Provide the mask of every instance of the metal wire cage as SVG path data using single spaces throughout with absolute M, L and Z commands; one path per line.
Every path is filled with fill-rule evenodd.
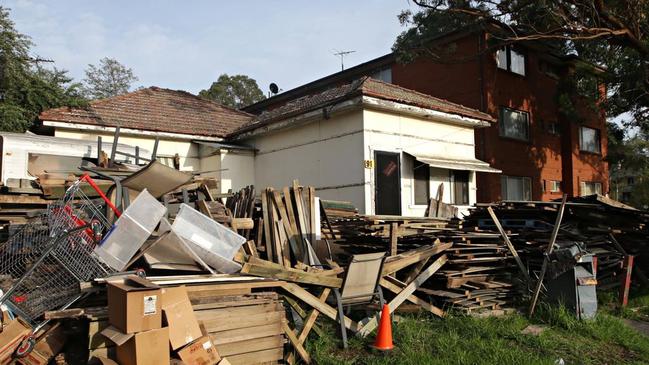
M 111 226 L 103 211 L 105 205 L 119 213 L 88 175 L 84 176 L 67 189 L 63 197 L 50 205 L 44 215 L 27 224 L 19 231 L 0 246 L 0 286 L 5 294 L 0 299 L 0 304 L 8 304 L 13 311 L 33 324 L 47 311 L 68 307 L 81 296 L 79 283 L 107 276 L 115 272 L 93 253 L 94 248 Z M 102 198 L 92 199 L 85 192 L 89 188 L 94 189 Z

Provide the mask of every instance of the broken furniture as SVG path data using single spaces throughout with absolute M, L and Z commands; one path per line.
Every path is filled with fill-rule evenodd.
M 345 274 L 341 290 L 334 288 L 334 297 L 337 305 L 338 313 L 337 319 L 340 325 L 343 347 L 347 349 L 347 331 L 344 322 L 344 307 L 354 306 L 373 303 L 377 298 L 381 308 L 384 303 L 384 297 L 379 282 L 382 275 L 383 264 L 385 257 L 385 253 L 373 253 L 369 254 L 358 254 L 353 256 Z

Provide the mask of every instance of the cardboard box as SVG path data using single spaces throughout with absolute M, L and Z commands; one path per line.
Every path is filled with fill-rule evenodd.
M 162 321 L 161 306 L 161 291 L 160 287 L 145 279 L 140 278 L 136 276 L 130 276 L 121 282 L 109 282 L 107 291 L 108 303 L 108 311 L 109 323 L 124 333 L 128 334 L 161 328 Z
M 178 355 L 185 365 L 215 365 L 219 363 L 221 359 L 209 336 L 204 336 L 178 351 Z
M 4 365 L 12 362 L 12 355 L 25 337 L 31 334 L 32 330 L 31 326 L 20 318 L 12 320 L 2 329 L 0 335 L 0 364 Z
M 116 361 L 121 365 L 167 365 L 170 363 L 169 342 L 169 333 L 168 328 L 162 328 L 131 334 L 122 333 L 116 328 L 112 326 L 104 330 L 102 334 L 107 337 L 117 345 L 116 352 Z
M 26 357 L 20 359 L 19 362 L 24 365 L 47 365 L 51 359 L 59 353 L 65 344 L 66 336 L 63 327 L 60 323 L 57 323 L 37 338 L 34 348 Z
M 162 289 L 162 307 L 164 322 L 169 329 L 169 337 L 171 348 L 176 350 L 192 342 L 202 336 L 201 331 L 190 301 L 184 286 Z

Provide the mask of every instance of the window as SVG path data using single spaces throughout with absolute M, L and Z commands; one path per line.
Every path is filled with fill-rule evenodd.
M 420 162 L 416 160 L 414 162 L 414 201 L 415 205 L 427 205 L 429 201 L 430 194 L 430 190 L 429 186 L 430 182 L 430 169 L 429 165 Z
M 560 131 L 559 124 L 558 122 L 549 122 L 547 125 L 547 129 L 548 133 L 555 135 L 560 135 Z
M 622 200 L 623 202 L 627 202 L 631 200 L 631 193 L 629 192 L 622 192 Z
M 510 46 L 506 46 L 496 51 L 496 59 L 498 68 L 512 72 L 520 75 L 525 76 L 525 56 L 521 53 Z
M 453 187 L 453 204 L 458 205 L 469 205 L 469 171 L 454 170 L 452 173 Z
M 556 193 L 561 191 L 561 181 L 553 180 L 545 180 L 544 183 L 544 188 L 546 192 Z
M 599 182 L 581 182 L 581 196 L 584 196 L 596 194 L 602 194 L 602 184 Z
M 582 126 L 580 129 L 580 150 L 582 151 L 594 153 L 600 153 L 600 131 L 596 129 L 591 128 Z
M 633 185 L 635 184 L 635 180 L 634 177 L 627 177 L 627 185 Z
M 371 77 L 378 80 L 388 83 L 392 83 L 392 70 L 391 68 L 387 68 L 378 71 L 371 75 L 369 76 Z
M 531 179 L 528 177 L 518 177 L 502 175 L 501 178 L 501 190 L 502 196 L 504 200 L 531 200 Z
M 544 73 L 548 76 L 555 79 L 559 79 L 560 71 L 559 67 L 558 66 L 546 61 L 541 60 L 540 62 L 539 60 L 539 67 L 540 71 Z
M 500 134 L 501 136 L 524 140 L 529 140 L 529 117 L 528 113 L 502 107 L 500 114 Z

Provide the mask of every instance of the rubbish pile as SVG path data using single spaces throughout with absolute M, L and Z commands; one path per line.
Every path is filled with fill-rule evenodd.
M 339 325 L 342 346 L 347 346 L 347 334 L 366 336 L 379 327 L 378 311 L 426 311 L 442 318 L 449 311 L 499 313 L 513 308 L 522 298 L 529 298 L 550 239 L 558 203 L 506 203 L 480 206 L 467 218 L 413 217 L 360 215 L 350 203 L 318 199 L 315 189 L 296 182 L 280 189 L 266 188 L 257 193 L 252 185 L 228 195 L 218 193 L 218 181 L 184 173 L 155 162 L 132 169 L 115 168 L 90 169 L 78 179 L 66 183 L 57 200 L 48 201 L 40 213 L 24 221 L 6 241 L 0 244 L 0 281 L 3 329 L 0 333 L 0 363 L 47 364 L 197 364 L 313 363 L 304 345 L 310 334 L 323 332 L 319 318 L 325 317 Z M 621 275 L 620 258 L 645 246 L 647 214 L 605 204 L 579 201 L 570 203 L 556 239 L 558 245 L 581 238 L 586 248 L 601 258 L 599 270 L 603 278 Z M 620 215 L 621 209 L 635 219 L 609 219 L 621 225 L 603 227 L 586 220 L 607 214 Z M 438 202 L 429 211 L 444 210 Z
M 576 245 L 596 257 L 598 290 L 618 289 L 626 280 L 626 270 L 629 256 L 633 256 L 636 264 L 632 266 L 634 278 L 646 285 L 648 282 L 644 271 L 649 263 L 648 245 L 649 229 L 649 212 L 638 210 L 599 195 L 571 198 L 567 200 L 563 217 L 557 235 L 555 244 L 559 247 L 568 247 Z M 465 217 L 465 225 L 479 229 L 494 229 L 494 222 L 487 210 L 489 206 L 495 213 L 503 227 L 507 231 L 511 241 L 528 268 L 532 276 L 540 271 L 543 259 L 543 253 L 547 248 L 550 237 L 561 202 L 505 202 L 490 204 L 479 204 L 469 217 Z

